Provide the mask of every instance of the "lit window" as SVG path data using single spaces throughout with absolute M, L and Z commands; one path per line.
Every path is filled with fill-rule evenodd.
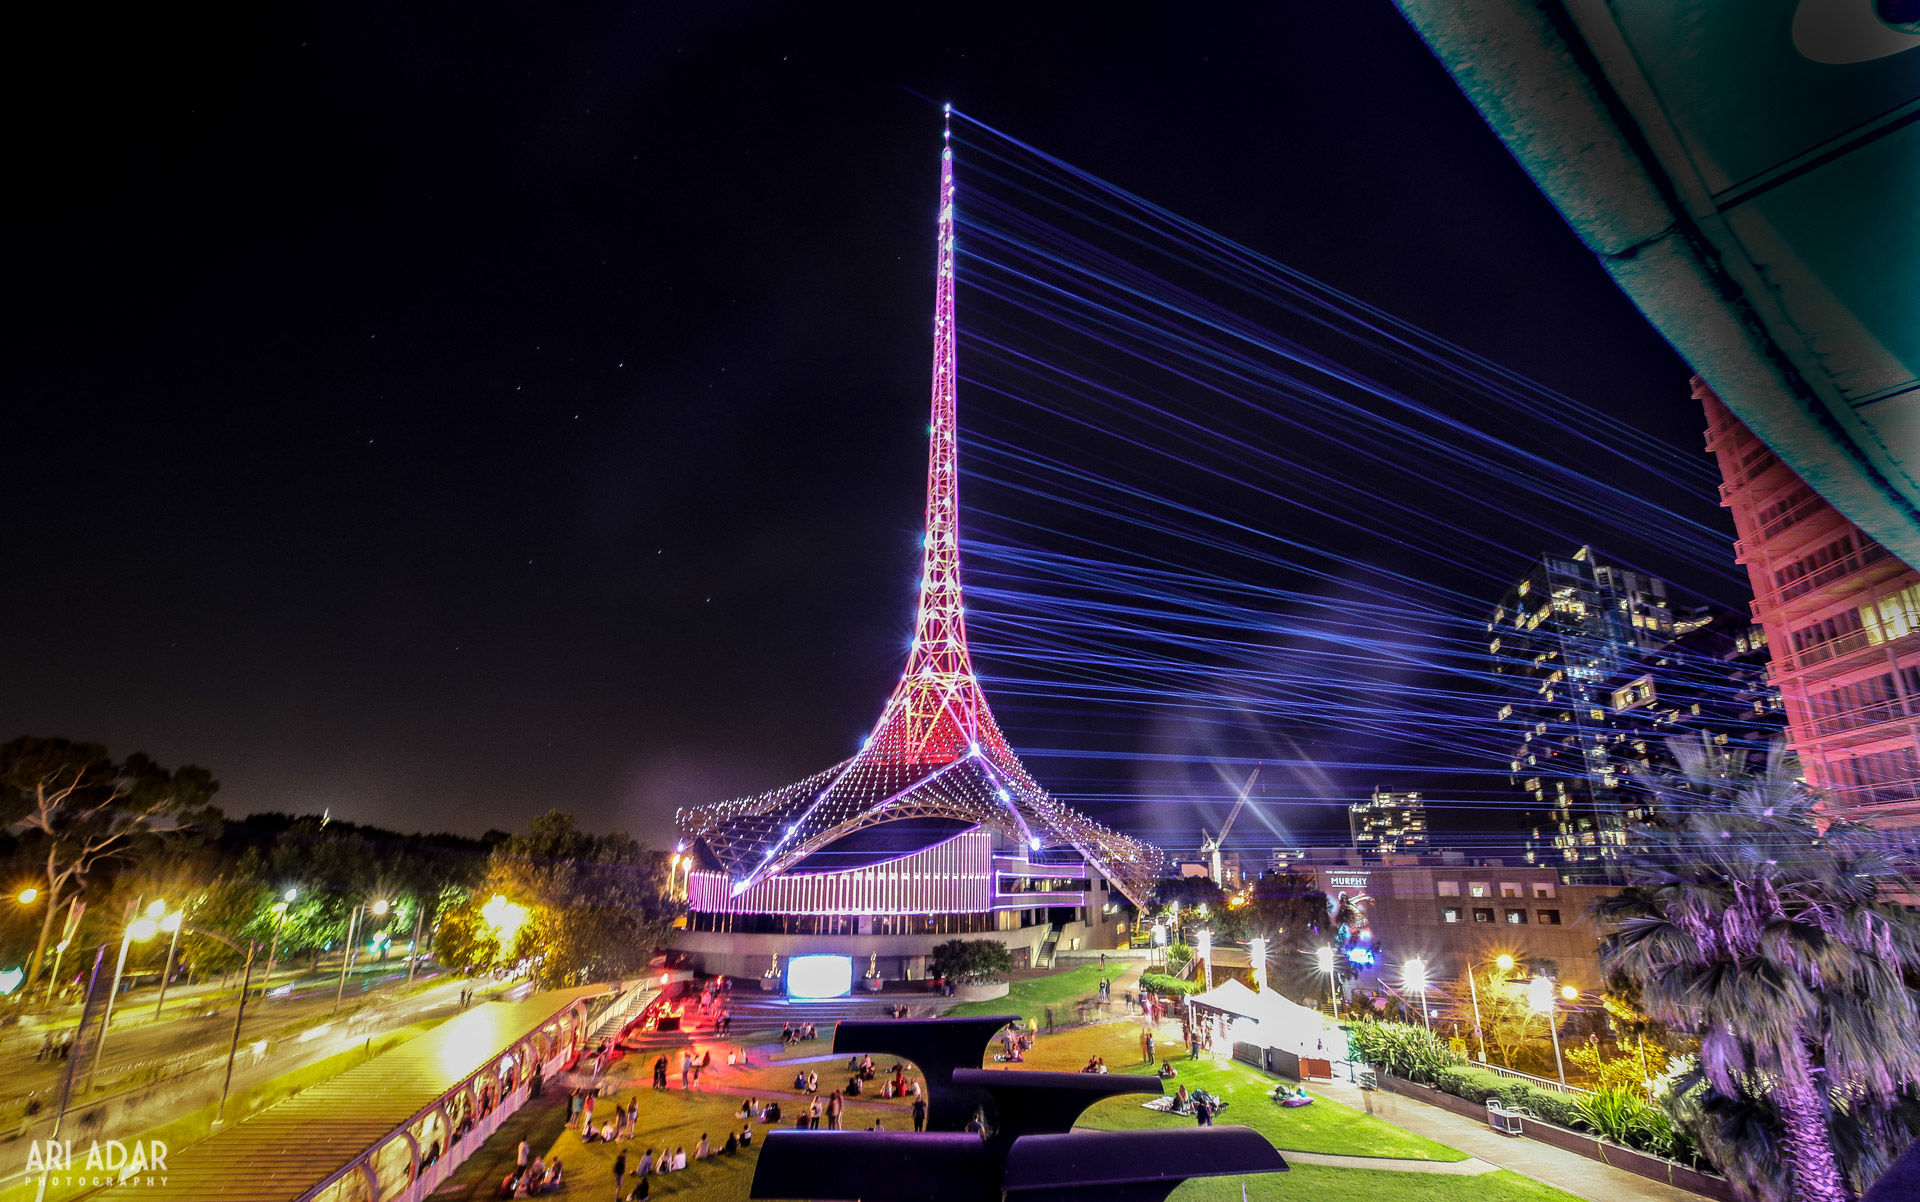
M 1505 909 L 1505 920 L 1510 925 L 1525 925 L 1527 921 L 1527 911 L 1523 909 L 1511 909 Z
M 1459 897 L 1461 892 L 1460 881 L 1440 881 L 1436 883 L 1437 895 L 1445 897 Z
M 1490 896 L 1490 884 L 1486 882 L 1469 882 L 1469 896 L 1473 898 L 1485 898 Z
M 1442 918 L 1443 922 L 1451 924 L 1456 924 L 1460 922 L 1462 913 L 1460 907 L 1442 907 Z

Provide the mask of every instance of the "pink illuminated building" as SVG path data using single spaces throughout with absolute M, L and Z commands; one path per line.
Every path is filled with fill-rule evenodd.
M 1722 503 L 1734 514 L 1737 558 L 1747 566 L 1754 594 L 1753 613 L 1771 644 L 1773 674 L 1786 708 L 1788 736 L 1810 784 L 1826 792 L 1838 810 L 1855 819 L 1889 827 L 1920 827 L 1920 573 L 1855 527 L 1788 468 L 1696 378 L 1693 395 L 1705 403 L 1708 447 L 1720 462 Z

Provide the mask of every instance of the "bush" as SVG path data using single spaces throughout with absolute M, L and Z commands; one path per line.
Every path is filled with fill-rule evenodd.
M 1011 955 L 1004 943 L 991 940 L 951 940 L 936 946 L 932 954 L 932 969 L 935 975 L 971 983 L 1001 979 L 1012 970 Z
M 1201 987 L 1198 982 L 1190 981 L 1160 973 L 1146 972 L 1139 978 L 1142 990 L 1169 996 L 1182 997 L 1201 992 Z
M 1438 1070 L 1462 1063 L 1461 1058 L 1450 1049 L 1443 1040 L 1422 1026 L 1389 1022 L 1363 1022 L 1347 1028 L 1349 1046 L 1353 1054 L 1365 1062 L 1395 1075 L 1419 1082 L 1433 1081 Z

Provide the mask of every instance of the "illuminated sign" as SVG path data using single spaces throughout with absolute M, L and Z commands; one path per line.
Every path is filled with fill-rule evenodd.
M 786 990 L 789 996 L 799 998 L 829 998 L 847 995 L 851 991 L 853 979 L 853 965 L 851 957 L 840 955 L 815 954 L 789 957 L 787 967 Z
M 1368 875 L 1364 873 L 1336 873 L 1328 874 L 1331 887 L 1337 889 L 1366 889 L 1368 884 Z

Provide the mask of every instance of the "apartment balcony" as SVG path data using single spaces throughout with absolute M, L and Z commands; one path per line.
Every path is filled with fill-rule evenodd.
M 1822 716 L 1812 723 L 1812 739 L 1824 750 L 1849 749 L 1881 742 L 1911 742 L 1915 724 L 1920 722 L 1920 715 L 1909 714 L 1898 697 L 1876 702 L 1837 714 Z
M 1864 592 L 1867 585 L 1895 577 L 1909 570 L 1905 564 L 1876 543 L 1869 542 L 1849 555 L 1767 591 L 1755 599 L 1754 612 L 1763 622 L 1772 623 L 1822 607 L 1850 591 Z

